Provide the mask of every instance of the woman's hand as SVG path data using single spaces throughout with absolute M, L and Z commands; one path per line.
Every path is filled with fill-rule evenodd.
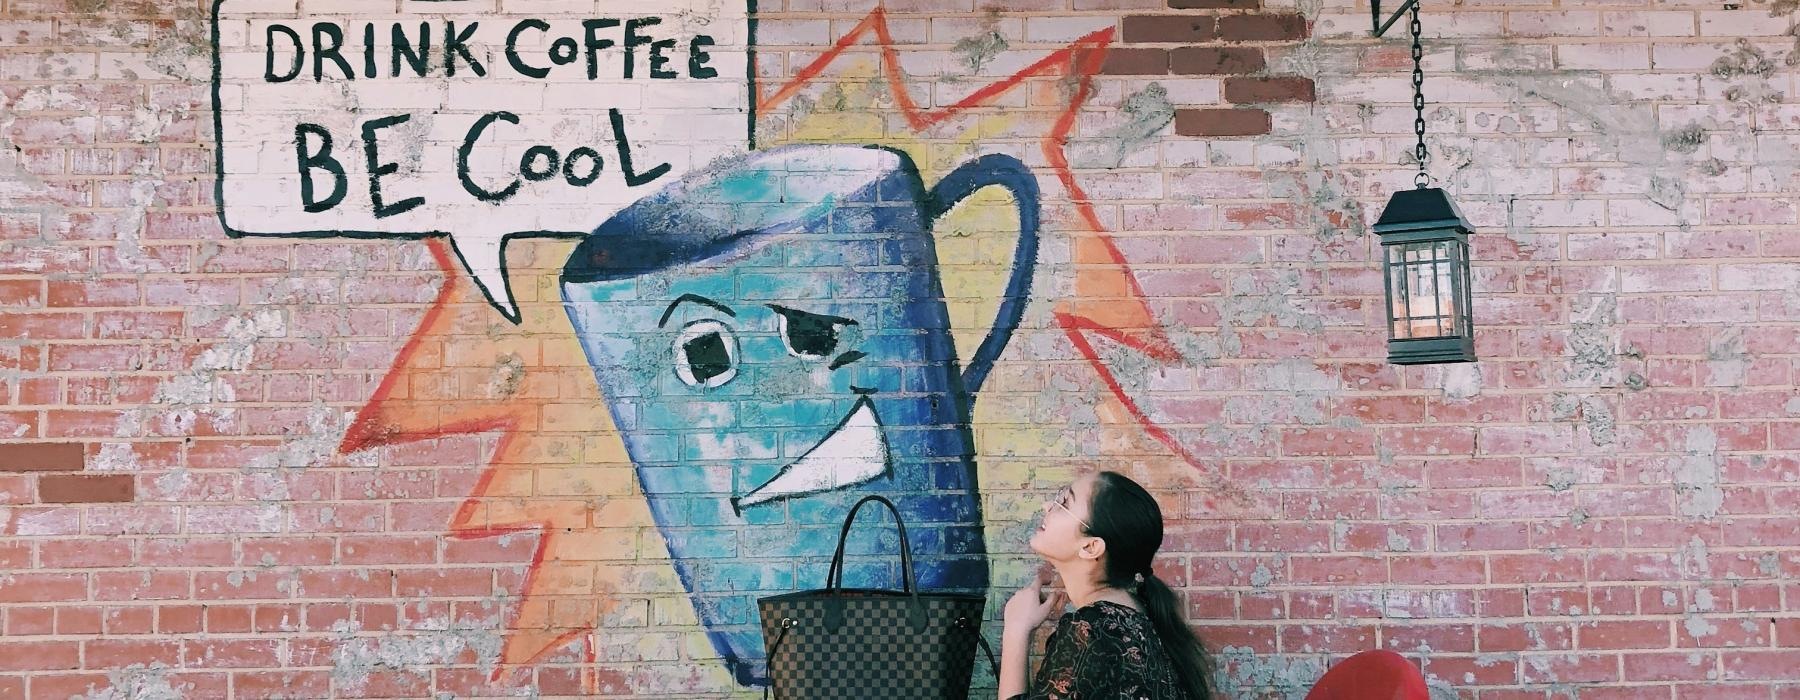
M 1014 593 L 1005 605 L 1003 612 L 1003 631 L 1010 636 L 1022 635 L 1028 636 L 1055 612 L 1063 608 L 1066 603 L 1065 593 L 1057 592 L 1045 599 L 1041 588 L 1048 582 L 1046 575 L 1040 573 L 1030 582 Z

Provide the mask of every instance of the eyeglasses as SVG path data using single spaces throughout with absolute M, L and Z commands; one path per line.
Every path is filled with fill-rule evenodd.
M 1073 512 L 1067 504 L 1068 499 L 1072 496 L 1072 485 L 1063 487 L 1058 493 L 1056 498 L 1047 504 L 1063 509 L 1081 525 L 1084 532 L 1092 529 L 1091 524 Z

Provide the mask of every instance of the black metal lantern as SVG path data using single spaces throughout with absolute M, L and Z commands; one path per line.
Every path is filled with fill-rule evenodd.
M 1408 0 L 1385 24 L 1381 21 L 1380 0 L 1371 0 L 1375 35 L 1380 36 L 1404 13 L 1410 10 L 1411 22 L 1416 147 L 1414 152 L 1418 165 L 1414 190 L 1395 192 L 1373 229 L 1381 238 L 1389 333 L 1388 347 L 1389 361 L 1396 364 L 1474 362 L 1470 261 L 1467 222 L 1444 190 L 1431 187 L 1426 165 L 1430 156 L 1425 144 L 1421 27 L 1417 0 Z
M 1381 240 L 1389 325 L 1388 360 L 1399 365 L 1474 361 L 1468 236 L 1471 232 L 1458 209 L 1441 188 L 1422 188 L 1394 193 L 1374 228 Z

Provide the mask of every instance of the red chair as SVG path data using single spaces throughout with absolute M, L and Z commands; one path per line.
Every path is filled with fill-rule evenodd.
M 1429 700 L 1429 692 L 1423 676 L 1413 664 L 1397 653 L 1386 650 L 1371 650 L 1356 654 L 1332 667 L 1311 689 L 1304 700 Z

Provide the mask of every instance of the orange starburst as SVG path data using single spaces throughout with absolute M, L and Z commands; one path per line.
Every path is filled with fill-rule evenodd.
M 454 538 L 465 541 L 513 535 L 535 538 L 517 609 L 511 612 L 496 678 L 507 665 L 530 664 L 591 629 L 610 601 L 597 593 L 595 552 L 578 552 L 604 534 L 594 518 L 592 494 L 628 492 L 628 467 L 581 454 L 582 445 L 613 434 L 559 304 L 522 300 L 520 325 L 498 323 L 479 291 L 467 281 L 444 241 L 430 240 L 427 247 L 445 277 L 429 309 L 368 402 L 359 410 L 338 449 L 342 453 L 466 434 L 496 434 L 496 441 L 474 488 L 453 514 L 447 528 Z M 608 523 L 609 530 L 627 529 L 632 523 Z M 589 445 L 589 452 L 607 452 Z
M 993 103 L 997 97 L 1034 77 L 1072 77 L 1074 84 L 1064 108 L 1038 142 L 1041 150 L 1089 233 L 1074 239 L 1073 258 L 1077 270 L 1073 297 L 1061 301 L 1053 316 L 1077 351 L 1083 356 L 1124 410 L 1152 437 L 1189 463 L 1200 467 L 1198 460 L 1142 411 L 1097 352 L 1088 334 L 1095 334 L 1161 362 L 1175 362 L 1181 356 L 1151 313 L 1142 290 L 1125 259 L 1100 220 L 1088 195 L 1078 182 L 1067 158 L 1066 146 L 1079 109 L 1091 93 L 1093 76 L 1099 72 L 1115 31 L 1111 27 L 1094 31 L 1005 79 L 979 89 L 951 105 L 935 110 L 920 109 L 905 83 L 897 49 L 889 33 L 884 10 L 878 7 L 827 51 L 796 73 L 795 78 L 758 102 L 758 113 L 767 113 L 797 94 L 851 47 L 873 35 L 880 52 L 883 75 L 903 117 L 913 130 L 922 132 L 959 114 Z

